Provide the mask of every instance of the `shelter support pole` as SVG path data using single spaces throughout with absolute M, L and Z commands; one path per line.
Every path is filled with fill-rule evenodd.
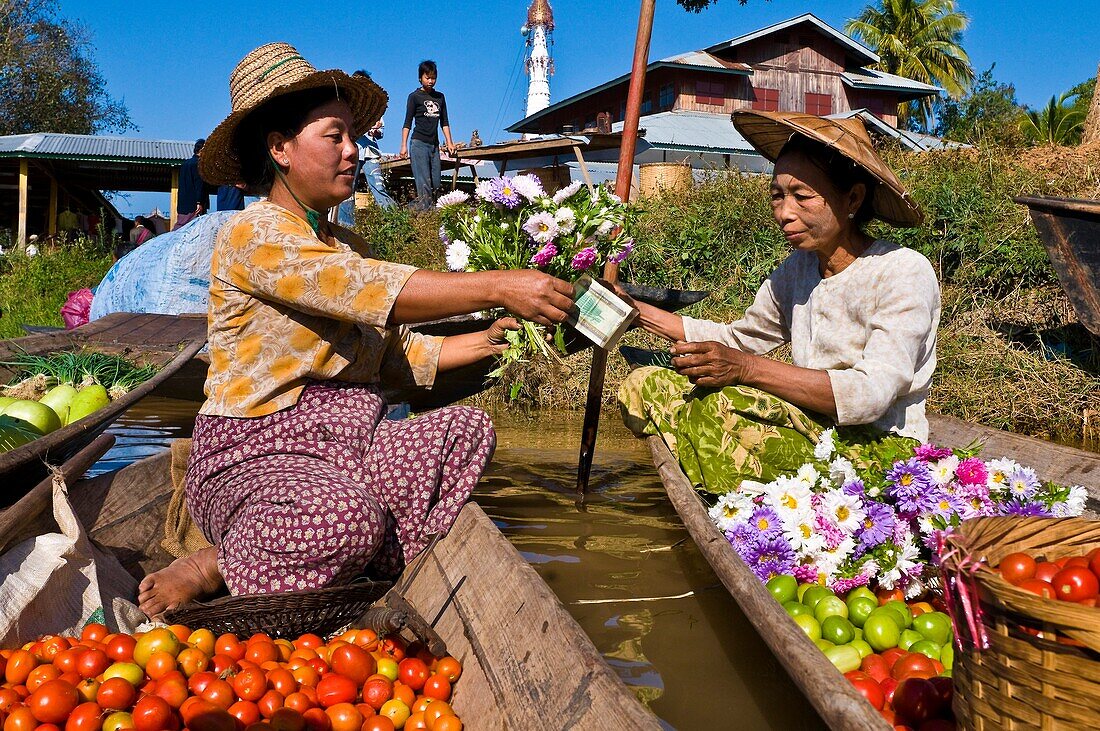
M 177 222 L 177 208 L 179 188 L 179 168 L 173 168 L 171 176 L 170 201 L 170 211 L 169 230 L 174 230 Z
M 639 126 L 641 100 L 644 88 L 655 7 L 655 0 L 642 0 L 622 134 L 615 189 L 616 194 L 625 201 L 629 198 Z M 579 459 L 577 488 L 582 494 L 587 492 L 599 421 L 608 353 L 604 348 L 594 347 L 592 353 L 592 362 L 586 402 L 581 445 Z M 603 277 L 611 283 L 618 278 L 618 265 L 609 262 L 604 266 Z
M 18 218 L 16 240 L 16 249 L 21 251 L 25 250 L 27 241 L 28 197 L 29 185 L 29 177 L 28 160 L 24 158 L 20 160 L 18 184 Z
M 590 192 L 594 192 L 594 187 L 582 153 L 582 151 L 579 145 L 574 145 L 573 149 L 585 182 Z
M 58 184 L 56 179 L 51 174 L 50 179 L 50 186 L 47 231 L 51 237 L 57 234 L 58 198 Z

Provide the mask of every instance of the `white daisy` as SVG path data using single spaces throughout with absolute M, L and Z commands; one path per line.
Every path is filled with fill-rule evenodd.
M 455 240 L 446 248 L 446 262 L 449 269 L 453 271 L 462 271 L 468 266 L 471 250 L 469 246 L 466 242 L 459 240 Z
M 562 234 L 568 235 L 572 233 L 576 225 L 576 216 L 573 210 L 567 207 L 561 207 L 554 213 L 554 217 Z
M 487 202 L 492 201 L 492 197 L 494 188 L 491 178 L 478 183 L 475 189 L 475 195 L 480 199 Z
M 1005 490 L 1008 485 L 1008 475 L 1018 469 L 1019 465 L 1011 459 L 1003 458 L 1004 459 L 992 460 L 987 463 L 987 470 L 988 474 L 987 485 L 991 490 L 999 492 Z
M 545 196 L 546 194 L 538 177 L 530 174 L 523 174 L 512 177 L 512 188 L 529 201 L 534 201 Z
M 841 530 L 846 534 L 850 535 L 860 528 L 866 515 L 859 497 L 838 491 L 824 493 L 821 507 L 822 513 Z
M 796 517 L 812 512 L 812 507 L 811 503 L 812 493 L 808 486 L 802 482 L 788 477 L 782 477 L 767 486 L 764 492 L 764 502 L 774 509 L 786 521 L 787 516 Z
M 796 474 L 796 479 L 802 482 L 811 489 L 816 486 L 821 476 L 819 472 L 810 464 L 803 464 L 798 470 Z
M 576 181 L 571 183 L 567 186 L 561 189 L 554 194 L 553 199 L 554 203 L 559 205 L 579 191 L 582 186 L 581 181 Z
M 818 553 L 825 545 L 824 537 L 816 530 L 813 524 L 813 515 L 809 514 L 798 520 L 791 521 L 783 520 L 783 535 L 791 544 L 795 551 L 802 555 L 810 555 Z
M 469 195 L 463 191 L 456 190 L 440 196 L 436 203 L 436 207 L 440 209 L 450 206 L 464 203 L 469 200 Z
M 933 479 L 938 485 L 946 485 L 952 481 L 955 477 L 955 473 L 960 461 L 956 456 L 952 455 L 935 462 L 930 465 L 930 472 Z
M 835 445 L 834 441 L 835 433 L 835 429 L 829 428 L 822 432 L 814 449 L 814 458 L 820 461 L 829 461 L 835 451 Z
M 832 480 L 837 483 L 843 485 L 858 479 L 858 475 L 855 470 L 854 465 L 846 458 L 839 456 L 829 463 L 829 475 Z
M 734 492 L 730 492 L 721 496 L 716 504 L 708 512 L 720 530 L 724 532 L 731 529 L 738 524 L 746 521 L 752 514 L 754 506 L 751 500 L 747 497 Z

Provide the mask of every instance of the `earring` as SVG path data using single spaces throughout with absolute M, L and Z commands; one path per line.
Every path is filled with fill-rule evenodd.
M 289 166 L 289 159 L 285 157 L 281 160 L 281 164 L 286 165 L 284 166 Z M 851 215 L 850 213 L 850 217 L 852 217 Z
M 849 213 L 847 217 L 850 219 L 854 220 L 855 217 L 855 213 Z

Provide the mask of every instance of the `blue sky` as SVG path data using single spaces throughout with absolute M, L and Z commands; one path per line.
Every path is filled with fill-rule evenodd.
M 252 48 L 271 41 L 289 41 L 319 68 L 367 69 L 390 94 L 383 151 L 397 151 L 406 95 L 417 85 L 416 64 L 424 57 L 434 58 L 440 66 L 439 89 L 446 93 L 455 140 L 465 140 L 476 127 L 486 142 L 509 138 L 503 128 L 522 117 L 526 85 L 521 66 L 523 43 L 519 32 L 530 0 L 486 0 L 476 3 L 435 1 L 322 4 L 292 1 L 212 3 L 147 2 L 137 14 L 131 0 L 67 0 L 61 7 L 65 17 L 83 22 L 91 33 L 98 63 L 112 95 L 126 102 L 140 138 L 191 139 L 204 135 L 229 113 L 228 76 L 237 61 Z M 1100 55 L 1094 32 L 1100 25 L 1100 3 L 1093 0 L 959 0 L 959 7 L 972 18 L 964 43 L 977 72 L 996 62 L 995 77 L 1015 84 L 1020 102 L 1035 106 L 1095 74 Z M 552 0 L 557 26 L 553 51 L 558 72 L 551 80 L 552 100 L 559 100 L 629 71 L 637 22 L 638 0 Z M 809 11 L 838 29 L 868 3 L 854 0 L 808 3 L 801 0 L 752 0 L 744 7 L 735 0 L 723 0 L 700 14 L 686 13 L 672 0 L 658 0 L 650 59 L 706 46 Z M 167 208 L 167 195 L 141 194 L 118 206 L 125 213 L 146 212 L 153 204 Z

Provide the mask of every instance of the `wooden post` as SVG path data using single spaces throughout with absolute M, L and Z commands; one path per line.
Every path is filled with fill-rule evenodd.
M 170 202 L 170 211 L 169 230 L 174 230 L 177 220 L 177 209 L 179 181 L 179 168 L 173 168 L 171 175 Z
M 51 174 L 50 179 L 50 192 L 48 213 L 47 232 L 51 237 L 57 234 L 58 199 L 58 184 L 56 179 Z
M 632 68 L 623 127 L 615 190 L 617 195 L 625 201 L 629 199 L 631 181 L 639 127 L 641 99 L 643 95 L 655 7 L 655 0 L 642 0 Z M 608 352 L 602 348 L 594 347 L 587 395 L 579 460 L 577 488 L 582 494 L 587 492 L 599 421 Z M 603 277 L 613 283 L 618 277 L 618 264 L 608 262 L 604 268 Z
M 594 187 L 582 153 L 582 151 L 579 145 L 574 145 L 573 149 L 585 182 L 590 192 L 594 192 Z
M 27 232 L 29 176 L 28 161 L 25 157 L 20 160 L 18 186 L 18 218 L 16 240 L 16 250 L 25 251 L 27 240 Z
M 1097 83 L 1085 121 L 1084 126 L 1082 140 L 1083 144 L 1100 141 L 1100 68 L 1098 66 Z

